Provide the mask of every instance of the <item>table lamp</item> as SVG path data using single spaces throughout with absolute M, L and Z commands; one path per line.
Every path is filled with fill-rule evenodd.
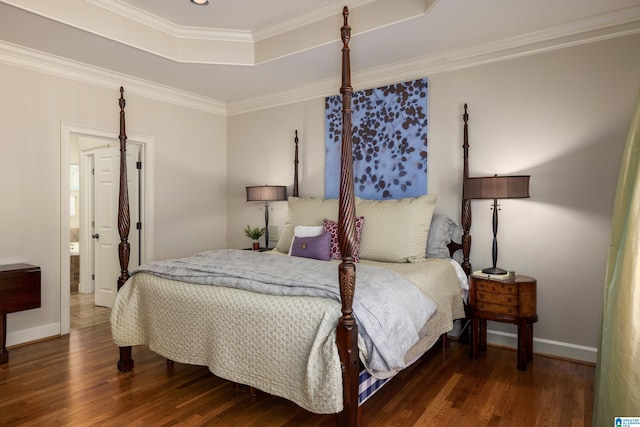
M 282 201 L 287 200 L 287 190 L 286 186 L 279 186 L 265 185 L 263 186 L 250 186 L 246 187 L 246 201 L 259 201 L 264 202 L 265 210 L 265 248 L 268 249 L 269 245 L 269 201 Z
M 525 198 L 529 198 L 529 184 L 530 176 L 498 176 L 497 175 L 490 177 L 483 177 L 465 178 L 463 184 L 463 199 L 493 199 L 492 210 L 493 208 L 493 235 L 492 256 L 493 266 L 482 270 L 483 273 L 499 275 L 508 273 L 507 271 L 497 267 L 498 246 L 497 241 L 498 217 L 498 199 Z

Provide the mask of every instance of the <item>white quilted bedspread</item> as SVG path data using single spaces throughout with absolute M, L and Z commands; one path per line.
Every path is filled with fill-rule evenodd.
M 314 413 L 335 413 L 342 410 L 342 381 L 339 357 L 335 343 L 335 330 L 340 314 L 340 302 L 331 299 L 306 296 L 286 296 L 266 295 L 244 290 L 221 287 L 189 284 L 140 273 L 131 278 L 119 293 L 112 311 L 111 321 L 113 340 L 118 346 L 147 345 L 155 352 L 177 362 L 208 366 L 213 374 L 232 381 L 252 386 L 268 393 L 283 397 Z M 423 263 L 411 264 L 393 264 L 366 262 L 360 263 L 387 267 L 400 273 L 412 281 L 435 302 L 438 308 L 423 330 L 424 337 L 414 346 L 405 359 L 411 360 L 427 349 L 439 335 L 451 329 L 453 319 L 464 316 L 460 283 L 449 260 L 430 259 Z M 359 340 L 361 355 L 366 357 L 366 346 Z

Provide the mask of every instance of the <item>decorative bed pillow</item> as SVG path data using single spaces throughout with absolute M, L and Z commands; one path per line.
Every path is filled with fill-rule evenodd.
M 288 197 L 288 215 L 279 240 L 275 250 L 286 253 L 289 251 L 294 235 L 294 228 L 298 225 L 314 225 L 321 226 L 324 218 L 328 218 L 336 221 L 338 217 L 338 199 L 307 198 Z
M 368 200 L 356 198 L 356 211 L 357 215 L 366 217 L 366 223 L 363 227 L 359 254 L 360 259 L 365 259 L 384 262 L 417 262 L 424 261 L 427 238 L 437 199 L 436 195 L 432 194 L 418 197 L 392 200 Z
M 323 221 L 323 227 L 325 234 L 331 234 L 330 257 L 332 259 L 342 259 L 342 255 L 339 247 L 338 236 L 338 226 L 337 222 L 325 218 Z M 359 216 L 356 220 L 355 244 L 354 251 L 352 255 L 353 262 L 359 262 L 359 250 L 364 220 L 364 216 Z
M 323 233 L 319 235 L 311 237 L 294 237 L 291 248 L 291 256 L 302 257 L 327 261 L 330 259 L 330 249 L 331 235 L 328 233 Z
M 314 226 L 309 226 L 297 225 L 294 229 L 294 237 L 312 237 L 320 235 L 324 232 L 322 225 Z M 289 250 L 288 254 L 291 255 L 291 249 L 293 245 L 293 239 Z
M 449 249 L 447 245 L 451 242 L 457 226 L 456 222 L 447 216 L 440 214 L 434 214 L 432 218 L 431 225 L 428 234 L 426 252 L 426 258 L 439 258 L 450 259 L 450 254 Z

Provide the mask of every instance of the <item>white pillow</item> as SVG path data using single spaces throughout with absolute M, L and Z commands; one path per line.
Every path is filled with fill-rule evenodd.
M 417 262 L 424 261 L 428 234 L 437 199 L 436 195 L 432 194 L 418 197 L 390 200 L 369 200 L 356 198 L 356 215 L 366 217 L 362 232 L 359 255 L 360 259 L 365 259 L 384 262 Z
M 293 237 L 313 237 L 318 236 L 323 233 L 323 225 L 317 226 L 307 226 L 299 225 L 294 227 L 294 233 Z M 293 246 L 293 239 L 292 237 L 291 245 L 289 249 L 288 255 L 291 255 L 291 249 Z

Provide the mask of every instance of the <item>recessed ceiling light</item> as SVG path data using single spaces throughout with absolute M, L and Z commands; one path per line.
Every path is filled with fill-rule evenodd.
M 207 0 L 190 0 L 191 3 L 198 6 L 205 6 L 209 4 L 209 1 Z

